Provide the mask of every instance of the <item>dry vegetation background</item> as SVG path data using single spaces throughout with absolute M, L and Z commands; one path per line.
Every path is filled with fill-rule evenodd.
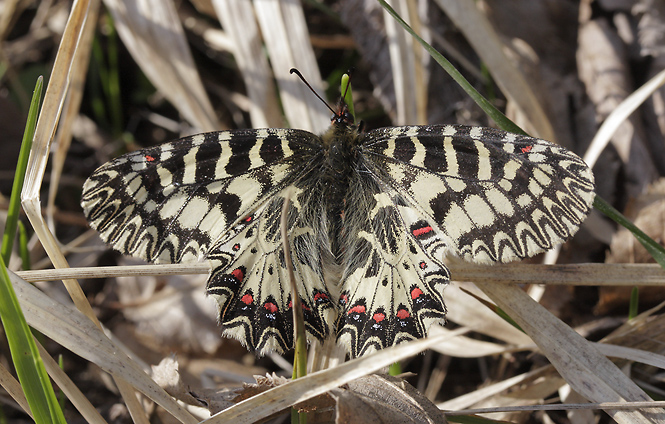
M 78 204 L 83 181 L 98 166 L 121 153 L 201 131 L 288 126 L 322 132 L 328 125 L 329 112 L 288 70 L 296 66 L 319 92 L 336 102 L 340 75 L 352 67 L 356 111 L 368 128 L 392 125 L 439 123 L 492 124 L 472 101 L 373 0 L 316 1 L 230 0 L 157 1 L 5 1 L 0 3 L 0 191 L 8 197 L 32 88 L 38 75 L 51 76 L 56 53 L 74 52 L 66 97 L 40 196 L 47 221 L 71 267 L 137 264 L 107 250 L 88 227 Z M 329 393 L 309 400 L 310 422 L 443 422 L 437 407 L 455 415 L 472 408 L 594 402 L 662 400 L 665 342 L 663 273 L 655 266 L 625 267 L 617 264 L 653 262 L 630 234 L 594 212 L 578 235 L 559 252 L 525 265 L 478 272 L 459 263 L 451 268 L 456 281 L 445 291 L 450 321 L 446 328 L 432 330 L 440 340 L 413 348 L 417 355 L 396 351 L 290 385 L 272 375 L 243 391 L 242 399 L 277 384 L 285 389 L 221 416 L 218 422 L 254 422 L 316 394 Z M 606 141 L 592 141 L 599 128 L 626 98 L 665 69 L 665 0 L 569 0 L 404 0 L 391 2 L 405 20 L 455 64 L 477 89 L 531 134 L 560 143 L 593 162 L 598 194 L 636 221 L 655 241 L 663 240 L 665 152 L 665 91 L 657 88 L 629 118 L 610 118 L 618 128 Z M 69 422 L 197 422 L 234 403 L 235 389 L 268 372 L 289 378 L 291 356 L 257 358 L 236 342 L 220 338 L 214 303 L 203 296 L 205 275 L 199 275 L 80 278 L 82 290 L 112 341 L 74 311 L 69 294 L 55 277 L 23 277 L 34 282 L 44 295 L 25 289 L 22 296 L 29 322 L 49 337 L 42 341 L 52 356 L 63 355 L 64 371 L 83 394 L 70 396 L 66 411 Z M 490 419 L 530 423 L 665 422 L 663 409 L 622 411 L 614 404 L 591 410 L 519 411 L 487 415 Z M 355 377 L 377 371 L 401 355 L 409 387 L 383 376 Z M 8 394 L 1 392 L 1 417 L 9 422 L 30 421 Z M 522 326 L 523 334 L 467 293 L 494 301 Z M 143 394 L 131 417 L 123 398 L 117 384 L 132 386 Z M 35 236 L 30 243 L 34 270 L 53 267 Z M 628 322 L 629 294 L 633 286 L 640 286 L 640 316 Z M 73 6 L 82 12 L 69 22 L 80 23 L 81 38 L 65 28 Z M 539 265 L 543 262 L 607 264 L 551 269 Z M 11 371 L 9 349 L 0 343 L 0 364 Z M 77 412 L 87 400 L 101 415 Z M 507 281 L 540 282 L 546 285 L 511 286 Z M 159 386 L 184 403 L 176 406 Z M 176 353 L 178 368 L 169 360 L 151 368 Z M 18 271 L 21 262 L 16 257 L 10 268 Z M 63 76 L 66 65 L 52 74 Z

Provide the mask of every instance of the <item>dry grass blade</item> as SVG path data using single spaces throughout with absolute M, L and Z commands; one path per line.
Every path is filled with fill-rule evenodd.
M 52 74 L 49 80 L 39 118 L 35 131 L 34 142 L 29 159 L 25 183 L 21 196 L 22 202 L 39 200 L 39 192 L 45 171 L 52 137 L 55 132 L 68 88 L 70 79 L 70 73 L 85 22 L 89 12 L 89 0 L 80 0 L 75 3 L 66 26 L 54 65 Z M 40 209 L 36 208 L 35 213 L 40 214 Z
M 30 282 L 60 280 L 71 278 L 102 278 L 128 276 L 148 276 L 171 275 L 207 274 L 211 271 L 209 263 L 192 263 L 190 264 L 171 264 L 149 265 L 127 266 L 120 266 L 73 268 L 50 270 L 22 271 L 16 272 L 20 277 Z
M 106 0 L 105 4 L 112 14 L 119 34 L 123 42 L 146 75 L 151 81 L 191 124 L 204 131 L 216 130 L 220 128 L 192 58 L 190 49 L 173 3 L 169 1 L 149 0 L 134 1 L 124 0 Z
M 22 205 L 39 239 L 53 264 L 57 268 L 67 268 L 68 264 L 59 248 L 59 244 L 47 226 L 41 214 L 39 193 L 46 167 L 51 141 L 55 132 L 68 90 L 74 65 L 82 66 L 82 62 L 76 60 L 84 28 L 92 6 L 90 2 L 82 0 L 75 2 L 65 28 L 55 61 L 35 132 L 34 140 L 29 159 L 25 183 L 21 195 Z M 88 325 L 100 325 L 78 282 L 74 280 L 62 280 L 76 306 L 89 320 Z M 131 386 L 119 379 L 115 381 L 133 418 L 140 423 L 147 422 L 147 418 Z M 37 328 L 37 323 L 30 323 Z
M 665 402 L 661 401 L 654 401 L 652 402 L 620 402 L 589 403 L 567 404 L 543 405 L 489 408 L 483 408 L 471 409 L 460 411 L 456 411 L 450 414 L 461 415 L 482 414 L 498 412 L 515 411 L 553 411 L 576 410 L 591 410 L 595 409 L 599 410 L 603 409 L 632 410 L 642 409 L 652 407 L 665 407 Z
M 492 76 L 508 99 L 516 105 L 519 110 L 527 119 L 531 127 L 527 131 L 547 140 L 556 141 L 556 135 L 549 120 L 536 96 L 520 71 L 507 56 L 504 52 L 504 45 L 500 42 L 499 37 L 487 19 L 479 10 L 475 2 L 471 0 L 437 0 L 436 2 L 464 34 L 466 38 L 491 72 Z
M 296 278 L 294 272 L 289 240 L 288 219 L 289 214 L 291 197 L 293 194 L 293 190 L 287 189 L 283 202 L 280 219 L 280 232 L 282 240 L 282 249 L 288 274 L 289 286 L 292 302 L 293 338 L 295 345 L 295 350 L 293 372 L 293 378 L 299 378 L 305 375 L 307 371 L 307 342 L 303 311 L 301 299 L 298 290 Z
M 658 286 L 665 285 L 665 271 L 657 264 L 596 264 L 592 263 L 556 265 L 512 264 L 488 266 L 476 265 L 465 263 L 457 263 L 450 266 L 451 272 L 457 280 L 464 281 L 502 283 L 500 284 L 535 284 L 589 286 Z
M 58 128 L 57 138 L 54 143 L 56 147 L 51 163 L 51 178 L 47 203 L 47 215 L 49 227 L 53 230 L 54 226 L 53 215 L 55 211 L 55 200 L 67 153 L 71 144 L 72 136 L 72 127 L 79 113 L 86 79 L 97 19 L 101 4 L 100 0 L 91 2 L 89 13 L 82 30 L 81 40 L 78 45 L 78 51 L 74 58 L 75 63 L 72 64 L 72 74 L 63 115 Z
M 610 115 L 606 118 L 601 126 L 598 130 L 584 156 L 584 160 L 590 167 L 594 166 L 601 153 L 609 143 L 615 133 L 624 121 L 659 88 L 665 84 L 665 69 L 653 77 L 645 84 L 622 101 L 620 105 L 614 109 Z
M 39 193 L 46 167 L 51 141 L 57 125 L 69 85 L 69 79 L 82 33 L 89 11 L 89 2 L 83 0 L 75 3 L 66 26 L 54 65 L 51 77 L 44 97 L 44 101 L 35 132 L 34 140 L 30 154 L 25 182 L 21 195 L 21 203 L 38 237 L 56 268 L 67 268 L 68 264 L 59 249 L 58 242 L 48 229 L 41 214 Z M 96 318 L 82 290 L 76 281 L 64 280 L 65 285 L 77 308 L 89 317 L 95 323 Z
M 533 344 L 520 346 L 519 348 L 512 345 L 507 346 L 495 343 L 472 339 L 472 338 L 458 336 L 453 339 L 446 340 L 436 345 L 432 346 L 432 350 L 454 357 L 465 358 L 476 358 L 500 354 L 533 348 Z M 440 326 L 434 326 L 430 328 L 429 335 L 435 337 L 441 334 L 446 334 L 452 331 Z M 473 329 L 467 328 L 468 332 Z
M 60 367 L 58 363 L 51 357 L 41 344 L 37 343 L 44 364 L 49 375 L 67 397 L 81 414 L 89 424 L 106 423 L 105 421 L 97 410 L 88 399 Z
M 651 400 L 648 396 L 613 364 L 588 342 L 517 287 L 510 285 L 499 285 L 488 283 L 477 283 L 482 290 L 501 308 L 522 327 L 536 343 L 573 389 L 591 401 L 600 402 L 625 400 L 630 401 L 647 401 Z M 648 423 L 665 420 L 665 412 L 659 409 L 644 411 L 624 411 L 608 409 L 607 413 L 620 423 Z
M 133 361 L 124 354 L 122 350 L 112 343 L 100 329 L 82 314 L 78 311 L 55 301 L 42 292 L 27 283 L 11 272 L 10 277 L 29 325 L 78 355 L 94 363 L 107 372 L 130 383 L 152 400 L 163 407 L 179 420 L 184 423 L 194 423 L 198 421 L 188 413 L 162 389 Z
M 523 283 L 553 285 L 631 286 L 658 286 L 665 285 L 665 271 L 657 264 L 576 264 L 554 265 L 514 264 L 487 266 L 460 263 L 449 266 L 458 281 L 491 282 L 501 284 L 510 284 Z M 17 275 L 29 282 L 58 280 L 70 278 L 102 278 L 122 276 L 144 276 L 206 274 L 210 272 L 210 264 L 206 262 L 196 263 L 148 265 L 73 268 L 25 271 L 18 271 Z
M 665 369 L 665 356 L 663 355 L 638 349 L 602 343 L 595 343 L 596 348 L 603 354 L 610 357 L 620 358 L 649 365 L 663 369 Z
M 287 120 L 293 126 L 315 132 L 321 132 L 329 126 L 329 112 L 325 106 L 309 92 L 307 87 L 296 78 L 289 74 L 289 70 L 294 67 L 299 69 L 307 78 L 310 84 L 321 94 L 323 85 L 310 42 L 300 3 L 296 1 L 259 0 L 254 3 L 256 16 L 263 34 L 265 45 L 267 49 L 280 93 L 280 97 Z M 301 50 L 294 50 L 294 46 L 301 46 Z
M 317 372 L 269 390 L 242 402 L 204 421 L 207 424 L 233 422 L 237 424 L 254 422 L 296 404 L 324 393 L 329 390 L 385 367 L 395 362 L 419 353 L 450 336 L 446 335 L 441 337 L 422 339 L 385 349 L 345 363 L 337 367 Z M 457 336 L 456 331 L 452 336 Z
M 263 51 L 261 36 L 254 13 L 252 2 L 232 0 L 213 0 L 213 5 L 223 27 L 232 40 L 233 54 L 244 80 L 250 102 L 249 112 L 252 125 L 258 128 L 267 127 L 278 127 L 282 125 L 282 118 L 280 113 L 269 63 Z
M 426 82 L 424 77 L 425 73 L 423 68 L 422 57 L 423 50 L 409 34 L 405 32 L 393 18 L 389 15 L 387 11 L 383 10 L 386 34 L 390 56 L 397 114 L 394 120 L 395 124 L 400 125 L 419 123 L 423 124 L 427 122 L 422 105 L 426 102 Z M 408 1 L 398 0 L 390 3 L 401 16 L 410 16 L 411 26 L 416 29 L 422 28 L 419 16 L 415 13 L 409 13 Z
M 483 400 L 512 388 L 523 384 L 538 377 L 543 375 L 543 372 L 551 368 L 547 366 L 522 374 L 518 375 L 490 385 L 450 400 L 436 404 L 441 409 L 447 411 L 457 411 L 461 409 L 467 408 Z M 560 380 L 562 385 L 564 380 Z
M 34 419 L 31 414 L 30 409 L 21 386 L 17 379 L 2 365 L 0 365 L 0 386 L 14 399 L 21 409 L 30 415 Z

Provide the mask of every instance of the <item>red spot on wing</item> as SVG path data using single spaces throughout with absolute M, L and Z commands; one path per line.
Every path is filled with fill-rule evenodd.
M 400 309 L 397 313 L 396 315 L 398 318 L 403 320 L 408 318 L 412 315 L 405 309 Z
M 232 250 L 237 251 L 240 249 L 240 244 L 237 244 L 237 243 L 233 245 Z
M 244 273 L 242 269 L 238 268 L 235 268 L 231 273 L 232 276 L 236 278 L 239 282 L 242 282 L 244 278 Z
M 274 313 L 278 311 L 277 305 L 271 302 L 267 302 L 264 304 L 264 308 L 269 311 L 269 312 Z
M 419 264 L 419 267 L 424 270 L 425 269 L 427 268 L 427 263 L 425 261 L 421 261 Z
M 356 305 L 348 311 L 348 314 L 354 313 L 363 314 L 367 311 L 366 310 L 365 306 L 361 305 Z
M 411 296 L 413 300 L 417 299 L 419 297 L 424 294 L 422 290 L 416 287 L 411 292 Z
M 314 294 L 314 300 L 315 302 L 322 299 L 324 300 L 328 300 L 329 298 L 329 296 L 325 293 L 319 293 L 321 292 Z
M 345 304 L 348 302 L 348 295 L 344 294 L 343 293 L 340 297 L 340 303 Z
M 253 216 L 251 215 L 249 216 L 248 216 L 243 220 L 246 222 L 251 222 L 253 220 Z
M 529 146 L 523 147 L 521 149 L 522 153 L 527 153 L 531 151 L 533 147 L 532 145 L 527 145 Z
M 383 321 L 385 318 L 386 317 L 385 314 L 381 313 L 375 313 L 372 318 L 373 318 L 377 323 Z
M 145 157 L 144 157 L 147 162 L 151 162 L 155 161 L 155 158 L 153 156 L 149 155 L 145 155 Z
M 252 304 L 254 300 L 252 295 L 250 294 L 246 294 L 241 297 L 241 301 L 247 305 L 248 305 Z
M 427 227 L 423 227 L 413 230 L 413 232 L 412 232 L 415 237 L 418 237 L 424 234 L 426 234 L 434 230 L 432 228 L 431 226 L 425 226 Z

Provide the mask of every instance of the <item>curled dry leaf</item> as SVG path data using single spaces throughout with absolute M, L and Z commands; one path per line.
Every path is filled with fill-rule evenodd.
M 224 389 L 220 390 L 201 388 L 193 389 L 187 386 L 182 380 L 178 363 L 175 357 L 171 356 L 163 359 L 158 365 L 152 367 L 152 376 L 155 382 L 161 387 L 170 395 L 179 400 L 187 404 L 202 407 L 209 410 L 211 415 L 233 405 L 232 399 L 236 394 L 234 389 Z
M 441 423 L 446 422 L 444 415 L 436 406 L 412 386 L 402 379 L 385 375 L 374 374 L 359 378 L 342 387 L 334 389 L 322 395 L 314 397 L 295 406 L 301 412 L 308 412 L 308 422 L 328 422 L 332 419 L 339 423 Z M 275 387 L 287 383 L 288 379 L 273 374 L 264 376 L 255 376 L 257 384 L 245 384 L 233 401 L 238 402 Z M 331 417 L 334 408 L 335 416 Z
M 169 394 L 177 399 L 184 401 L 191 404 L 194 403 L 195 399 L 189 392 L 180 378 L 179 366 L 174 356 L 164 358 L 158 365 L 152 366 L 152 376 L 155 382 Z
M 245 383 L 242 389 L 238 391 L 238 395 L 233 399 L 236 403 L 251 397 L 267 390 L 287 383 L 289 379 L 272 373 L 272 375 L 268 374 L 265 376 L 258 375 L 254 376 L 256 383 Z
M 309 421 L 314 422 L 329 422 L 332 418 L 335 422 L 352 423 L 446 423 L 445 415 L 429 400 L 406 381 L 393 376 L 373 374 L 359 378 L 345 385 L 296 405 L 299 412 L 307 412 Z M 237 403 L 278 386 L 285 384 L 291 380 L 273 373 L 255 377 L 256 383 L 244 384 L 242 389 L 237 390 L 215 391 L 203 389 L 185 389 L 179 377 L 177 366 L 172 359 L 165 359 L 158 367 L 153 367 L 153 371 L 161 386 L 178 399 L 191 403 L 192 396 L 198 403 L 209 409 L 211 414 L 215 414 L 233 403 Z
M 442 411 L 437 408 L 433 403 L 407 382 L 399 378 L 386 375 L 373 374 L 354 380 L 345 388 L 334 389 L 329 393 L 336 402 L 336 422 L 344 423 L 445 423 L 446 419 Z

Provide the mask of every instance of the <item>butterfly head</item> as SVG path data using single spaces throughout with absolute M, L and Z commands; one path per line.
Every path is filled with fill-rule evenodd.
M 331 120 L 331 124 L 336 127 L 349 128 L 355 126 L 355 118 L 349 110 L 348 106 L 344 103 L 342 98 L 339 106 L 337 111 L 332 115 Z
M 290 71 L 291 74 L 296 74 L 302 81 L 312 92 L 316 97 L 320 99 L 333 114 L 331 118 L 331 124 L 334 129 L 342 129 L 344 130 L 357 128 L 354 115 L 351 107 L 346 102 L 347 95 L 349 92 L 348 75 L 347 78 L 347 83 L 345 88 L 336 111 L 320 96 L 316 92 L 297 69 L 293 68 Z

